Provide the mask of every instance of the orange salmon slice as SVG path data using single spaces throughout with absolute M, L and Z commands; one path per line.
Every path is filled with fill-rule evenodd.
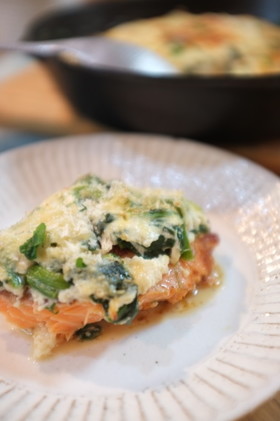
M 66 304 L 58 303 L 55 307 L 55 312 L 47 309 L 38 309 L 30 298 L 24 298 L 18 301 L 13 294 L 5 291 L 0 293 L 0 312 L 4 313 L 9 322 L 21 329 L 34 329 L 41 325 L 60 340 L 67 341 L 72 338 L 76 331 L 81 328 L 90 323 L 95 323 L 101 321 L 104 317 L 104 310 L 101 304 L 95 303 L 90 301 L 84 302 L 75 301 L 70 304 Z M 212 252 L 218 241 L 217 235 L 211 233 L 198 236 L 193 243 L 194 259 L 187 261 L 181 259 L 175 266 L 170 265 L 168 273 L 164 275 L 161 281 L 150 289 L 144 294 L 139 296 L 138 299 L 140 310 L 151 308 L 156 306 L 159 301 L 167 301 L 171 303 L 176 303 L 181 300 L 201 282 L 207 282 L 211 285 L 211 276 L 214 266 L 214 261 Z

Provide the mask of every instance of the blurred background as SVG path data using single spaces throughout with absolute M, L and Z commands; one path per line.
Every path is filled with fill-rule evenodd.
M 0 54 L 0 152 L 18 146 L 54 136 L 68 135 L 72 133 L 89 132 L 97 130 L 94 123 L 89 122 L 77 115 L 65 99 L 61 95 L 43 65 L 26 56 L 15 54 Z M 10 42 L 19 40 L 24 36 L 30 24 L 42 16 L 56 10 L 88 3 L 88 0 L 2 0 L 0 18 L 0 42 Z
M 22 37 L 26 30 L 28 24 L 39 16 L 43 14 L 61 7 L 65 7 L 86 2 L 86 0 L 1 0 L 0 29 L 0 35 L 1 41 L 5 41 L 16 40 Z
M 94 133 L 106 130 L 112 130 L 112 127 L 105 127 L 80 115 L 73 108 L 59 91 L 56 85 L 43 65 L 36 60 L 16 54 L 1 54 L 0 59 L 0 152 L 29 143 L 52 137 L 65 136 L 80 133 Z M 30 24 L 36 20 L 42 15 L 58 9 L 83 4 L 88 4 L 91 0 L 1 0 L 0 27 L 0 42 L 16 41 L 24 36 Z M 280 139 L 270 138 L 261 140 L 248 144 L 240 144 L 224 143 L 223 147 L 242 155 L 258 163 L 277 174 L 280 174 Z M 247 421 L 263 421 L 280 419 L 280 399 L 279 395 L 242 420 Z
M 57 88 L 56 84 L 50 76 L 44 65 L 33 59 L 17 54 L 0 54 L 0 151 L 27 143 L 51 137 L 62 136 L 80 133 L 88 133 L 114 129 L 110 127 L 104 127 L 96 122 L 88 119 L 77 113 Z M 0 27 L 0 42 L 8 42 L 18 40 L 24 36 L 31 24 L 43 16 L 53 11 L 78 5 L 93 3 L 98 0 L 1 0 Z M 228 142 L 221 145 L 226 148 L 253 160 L 280 175 L 280 139 L 268 138 L 249 144 L 245 142 Z

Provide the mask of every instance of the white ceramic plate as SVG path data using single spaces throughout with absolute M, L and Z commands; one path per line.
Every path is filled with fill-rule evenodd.
M 279 252 L 280 230 L 280 186 L 277 178 L 263 169 L 245 160 L 217 149 L 193 142 L 138 135 L 104 134 L 92 136 L 83 136 L 45 142 L 4 153 L 0 157 L 0 229 L 15 222 L 50 193 L 73 182 L 77 176 L 91 171 L 105 178 L 118 177 L 136 186 L 151 186 L 182 189 L 189 198 L 199 203 L 207 211 L 214 230 L 219 234 L 221 241 L 216 252 L 216 257 L 224 272 L 224 284 L 204 305 L 184 314 L 164 318 L 161 322 L 115 337 L 113 333 L 105 338 L 58 354 L 44 362 L 36 363 L 30 359 L 30 342 L 26 337 L 9 329 L 2 318 L 0 328 L 0 419 L 5 420 L 130 421 L 167 420 L 186 421 L 231 420 L 244 414 L 276 392 L 280 385 L 280 267 Z

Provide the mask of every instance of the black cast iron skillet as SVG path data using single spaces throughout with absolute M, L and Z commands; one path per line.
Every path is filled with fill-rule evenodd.
M 210 142 L 228 143 L 233 141 L 237 143 L 280 136 L 280 75 L 250 77 L 206 76 L 153 77 L 117 71 L 83 68 L 53 59 L 47 59 L 46 63 L 64 93 L 80 113 L 104 124 L 122 130 L 164 134 L 189 137 Z M 45 40 L 86 35 L 101 32 L 119 23 L 135 19 L 157 16 L 179 7 L 196 13 L 204 11 L 252 14 L 276 23 L 280 23 L 280 0 L 274 0 L 149 0 L 129 0 L 131 1 L 97 3 L 59 11 L 38 20 L 30 28 L 24 39 L 31 40 Z

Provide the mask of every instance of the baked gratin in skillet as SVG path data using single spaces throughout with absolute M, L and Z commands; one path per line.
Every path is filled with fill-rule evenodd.
M 121 41 L 132 43 L 149 49 L 162 56 L 171 63 L 180 71 L 185 74 L 218 75 L 226 74 L 235 75 L 256 75 L 280 73 L 280 28 L 276 25 L 259 18 L 249 15 L 236 15 L 224 13 L 209 13 L 193 14 L 178 9 L 163 16 L 137 20 L 117 25 L 104 34 L 109 37 Z
M 260 73 L 268 68 L 270 57 L 279 54 L 279 44 L 280 2 L 275 0 L 214 0 L 210 2 L 205 0 L 117 0 L 112 1 L 92 2 L 71 8 L 65 8 L 37 18 L 30 26 L 25 36 L 26 40 L 37 41 L 105 34 L 117 36 L 121 26 L 161 18 L 165 21 L 170 14 L 170 22 L 183 21 L 183 14 L 172 16 L 171 12 L 179 11 L 193 14 L 197 19 L 211 15 L 226 15 L 232 23 L 240 16 L 244 16 L 242 32 L 237 23 L 221 28 L 222 22 L 216 22 L 222 32 L 228 34 L 224 42 L 220 37 L 212 37 L 212 44 L 208 46 L 205 40 L 205 28 L 200 27 L 202 34 L 195 36 L 195 32 L 189 33 L 179 28 L 178 37 L 174 29 L 168 31 L 167 24 L 162 23 L 164 41 L 160 39 L 159 24 L 153 26 L 154 32 L 148 27 L 142 39 L 146 47 L 168 55 L 182 70 L 178 76 L 160 77 L 111 70 L 105 71 L 63 62 L 57 59 L 45 60 L 44 64 L 65 96 L 79 113 L 108 127 L 116 128 L 120 131 L 139 132 L 151 134 L 161 134 L 198 140 L 214 144 L 230 146 L 249 144 L 253 142 L 278 138 L 280 134 L 279 108 L 280 104 L 280 71 Z M 274 33 L 277 42 L 271 44 L 271 54 L 262 54 L 266 39 L 258 34 L 271 23 L 271 30 L 267 29 L 268 38 Z M 239 38 L 243 34 L 250 37 L 255 56 L 252 60 L 248 58 L 248 46 Z M 249 73 L 254 67 L 259 52 L 263 64 L 257 66 L 257 73 Z M 129 37 L 128 42 L 141 42 L 135 30 Z M 191 65 L 188 50 L 195 60 Z M 264 25 L 256 23 L 254 31 L 253 24 L 261 19 Z M 210 64 L 205 63 L 204 57 L 210 59 Z M 275 58 L 274 70 L 279 58 Z M 255 42 L 255 31 L 259 31 Z M 252 24 L 247 19 L 250 15 Z
M 140 311 L 155 307 L 162 301 L 177 303 L 202 282 L 211 285 L 214 262 L 212 252 L 218 242 L 218 236 L 211 232 L 205 216 L 200 207 L 184 198 L 182 192 L 133 188 L 117 180 L 108 182 L 90 174 L 77 180 L 72 186 L 54 194 L 21 221 L 0 233 L 0 311 L 4 313 L 8 321 L 19 328 L 31 332 L 34 340 L 34 358 L 38 359 L 48 355 L 56 346 L 75 337 L 86 339 L 95 338 L 100 332 L 100 327 L 97 323 L 103 320 L 111 324 L 126 324 L 131 322 Z

